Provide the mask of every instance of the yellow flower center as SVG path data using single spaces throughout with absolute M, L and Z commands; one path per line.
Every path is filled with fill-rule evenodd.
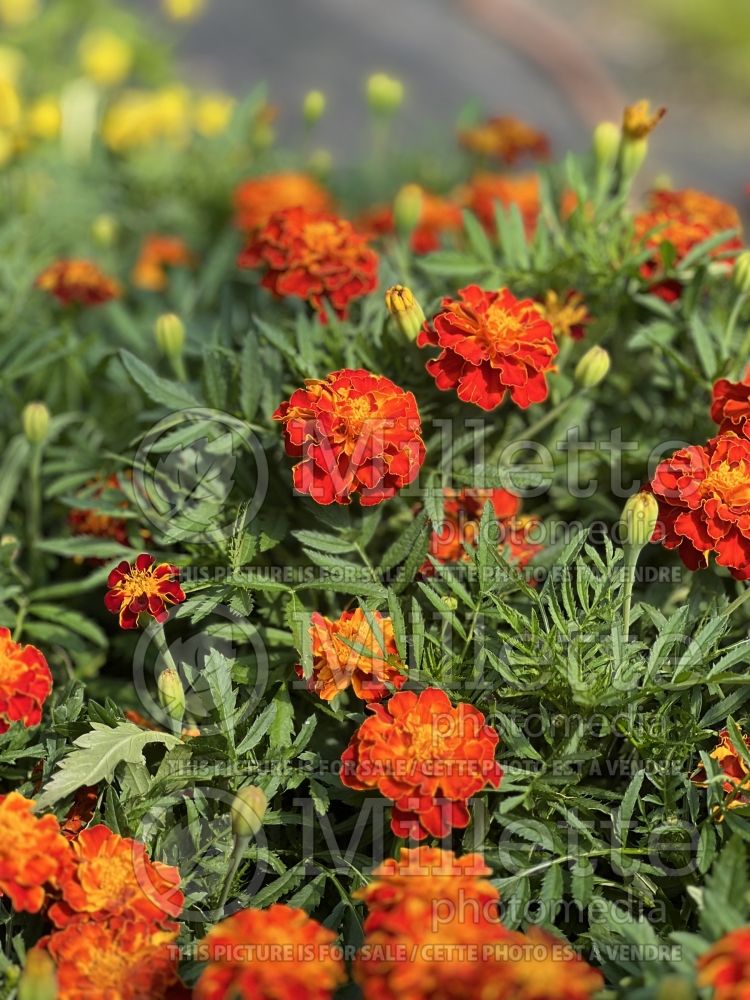
M 150 597 L 159 594 L 160 580 L 155 577 L 151 569 L 143 570 L 132 569 L 126 578 L 118 584 L 118 588 L 125 596 L 128 601 L 141 597 Z
M 482 329 L 483 337 L 489 347 L 497 351 L 501 351 L 516 340 L 524 327 L 518 317 L 495 302 L 488 309 L 485 315 Z
M 719 466 L 708 474 L 701 484 L 701 491 L 704 498 L 714 497 L 732 507 L 744 507 L 750 504 L 750 467 L 747 462 L 732 466 L 729 462 L 723 461 Z
M 303 238 L 308 248 L 310 257 L 324 256 L 336 250 L 339 244 L 339 233 L 338 228 L 333 222 L 325 221 L 312 222 L 305 225 L 303 231 Z

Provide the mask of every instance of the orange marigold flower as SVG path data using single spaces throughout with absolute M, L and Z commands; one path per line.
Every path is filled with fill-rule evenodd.
M 51 692 L 53 684 L 51 673 L 43 653 L 32 645 L 23 645 L 13 642 L 9 628 L 0 628 L 0 734 L 6 732 L 14 722 L 21 722 L 26 729 L 38 725 L 41 720 L 43 705 Z
M 531 926 L 525 935 L 518 935 L 514 942 L 507 943 L 501 942 L 495 947 L 496 956 L 502 963 L 499 971 L 504 983 L 504 991 L 501 995 L 513 1000 L 588 1000 L 604 987 L 603 976 L 578 955 L 574 949 L 564 940 L 548 933 L 537 926 Z
M 421 840 L 428 836 L 444 837 L 454 828 L 465 828 L 469 822 L 468 800 L 487 785 L 499 786 L 503 771 L 494 756 L 499 737 L 497 732 L 485 724 L 484 715 L 467 702 L 454 706 L 442 690 L 430 687 L 418 695 L 411 691 L 397 693 L 386 703 L 374 703 L 367 706 L 373 715 L 365 720 L 353 736 L 342 757 L 341 781 L 348 787 L 360 790 L 377 789 L 381 795 L 395 802 L 390 826 L 396 836 Z
M 261 284 L 279 297 L 295 297 L 304 299 L 315 309 L 323 323 L 327 317 L 325 305 L 329 304 L 340 318 L 345 318 L 351 301 L 366 295 L 378 286 L 378 255 L 368 246 L 366 237 L 355 230 L 351 222 L 324 212 L 313 212 L 303 208 L 291 208 L 274 213 L 239 255 L 238 266 L 245 268 L 265 267 Z
M 421 196 L 421 210 L 418 224 L 413 231 L 410 238 L 410 247 L 415 254 L 426 254 L 439 249 L 444 235 L 460 231 L 462 227 L 461 209 L 456 203 L 420 188 Z M 364 215 L 361 220 L 362 229 L 380 235 L 392 235 L 395 231 L 394 211 L 390 205 L 372 210 Z
M 35 286 L 52 295 L 63 305 L 95 306 L 121 296 L 121 288 L 118 282 L 104 274 L 96 265 L 89 261 L 76 259 L 62 259 L 49 266 L 36 278 Z
M 720 433 L 732 431 L 741 436 L 750 437 L 750 369 L 748 369 L 743 380 L 739 382 L 732 382 L 726 379 L 719 380 L 714 384 L 712 394 L 711 419 L 718 424 Z
M 459 298 L 443 297 L 440 310 L 431 323 L 425 323 L 416 341 L 418 346 L 437 346 L 442 349 L 440 355 L 426 364 L 427 371 L 434 376 L 438 388 L 442 390 L 456 389 L 459 398 L 487 410 L 495 409 L 503 400 L 508 390 L 514 403 L 524 409 L 547 398 L 546 376 L 558 351 L 551 325 L 540 314 L 536 303 L 529 299 L 518 299 L 506 288 L 487 292 L 474 284 L 459 290 Z
M 746 1000 L 750 992 L 750 926 L 744 926 L 727 933 L 697 959 L 698 986 L 712 988 L 711 997 L 715 1000 Z
M 369 613 L 376 627 L 372 627 L 362 608 L 346 611 L 335 621 L 313 612 L 309 632 L 312 642 L 313 672 L 309 682 L 309 689 L 328 702 L 351 686 L 356 696 L 366 701 L 378 700 L 388 694 L 389 685 L 399 689 L 406 679 L 395 641 L 392 620 L 375 611 Z M 302 668 L 298 667 L 298 674 L 302 677 Z
M 718 564 L 728 568 L 736 580 L 750 579 L 750 440 L 728 433 L 711 439 L 703 446 L 692 446 L 680 450 L 659 464 L 650 487 L 659 504 L 659 520 L 652 540 L 677 551 L 684 564 L 692 570 L 706 567 L 710 553 L 715 553 Z
M 237 186 L 234 193 L 235 225 L 246 232 L 251 233 L 265 225 L 274 213 L 291 208 L 303 208 L 310 212 L 326 212 L 331 210 L 332 206 L 330 195 L 319 183 L 306 174 L 289 172 L 248 179 Z
M 77 924 L 55 932 L 46 939 L 45 946 L 57 964 L 58 1000 L 103 1000 L 110 997 L 119 1000 L 171 1000 L 190 995 L 181 985 L 178 975 L 179 951 L 177 946 L 178 928 L 174 923 L 163 929 L 148 922 L 117 921 L 110 924 L 88 923 Z
M 348 504 L 352 496 L 359 495 L 362 506 L 375 505 L 393 496 L 417 477 L 425 456 L 419 412 L 413 393 L 404 391 L 387 378 L 361 370 L 342 369 L 329 375 L 323 380 L 309 380 L 275 411 L 272 418 L 283 423 L 286 454 L 300 460 L 293 468 L 294 488 L 321 504 Z
M 501 526 L 500 535 L 500 546 L 507 560 L 522 570 L 544 549 L 544 544 L 535 540 L 541 533 L 541 520 L 533 515 L 523 515 Z
M 488 489 L 477 489 L 465 488 L 460 490 L 444 489 L 443 520 L 440 531 L 432 531 L 428 551 L 430 556 L 442 563 L 451 563 L 468 560 L 466 546 L 476 544 L 482 513 L 487 502 L 491 502 L 499 522 L 507 521 L 515 516 L 520 509 L 520 498 L 502 488 Z M 422 573 L 430 573 L 433 567 L 428 559 L 422 567 Z
M 623 135 L 630 139 L 641 139 L 646 137 L 658 124 L 667 112 L 666 107 L 658 107 L 655 112 L 651 112 L 650 102 L 644 99 L 626 107 L 623 114 Z
M 582 295 L 573 289 L 561 296 L 555 291 L 550 289 L 545 294 L 544 300 L 537 303 L 540 314 L 551 325 L 553 333 L 556 337 L 569 337 L 575 341 L 579 341 L 584 337 L 586 325 L 591 322 L 592 318 Z
M 200 947 L 208 962 L 194 989 L 193 1000 L 229 1000 L 236 997 L 251 997 L 255 1000 L 330 1000 L 335 990 L 344 983 L 346 977 L 339 951 L 335 944 L 336 935 L 307 915 L 304 911 L 281 904 L 276 904 L 265 910 L 244 910 L 214 926 L 204 939 Z
M 491 118 L 482 124 L 459 132 L 459 142 L 463 147 L 479 156 L 494 157 L 509 165 L 513 164 L 524 155 L 540 158 L 548 158 L 550 150 L 549 139 L 543 132 L 512 116 L 500 116 Z
M 116 834 L 103 825 L 86 828 L 70 843 L 75 864 L 61 884 L 62 898 L 50 908 L 49 916 L 58 928 L 83 922 L 103 922 L 116 918 L 159 924 L 178 916 L 182 910 L 184 897 L 179 889 L 180 875 L 176 868 L 150 860 L 142 843 Z
M 128 546 L 128 523 L 126 519 L 87 508 L 73 508 L 68 515 L 68 521 L 72 534 L 78 536 L 90 536 L 109 539 Z M 99 499 L 107 490 L 120 491 L 120 482 L 116 473 L 90 484 L 93 488 L 90 495 L 95 499 Z M 124 509 L 128 507 L 128 503 L 126 499 L 119 505 Z
M 719 742 L 709 756 L 718 763 L 721 771 L 727 779 L 722 782 L 722 789 L 732 798 L 727 807 L 736 808 L 750 804 L 750 770 L 745 761 L 734 744 L 728 730 L 724 729 L 719 734 Z M 705 767 L 701 764 L 691 776 L 691 780 L 700 787 L 706 787 L 707 779 Z M 741 733 L 746 748 L 750 751 L 750 736 Z M 746 790 L 749 794 L 744 794 Z
M 498 203 L 505 210 L 514 205 L 518 207 L 527 235 L 532 235 L 536 227 L 541 205 L 539 178 L 537 174 L 510 176 L 499 174 L 481 173 L 475 175 L 463 191 L 463 203 L 475 214 L 488 232 L 495 232 L 495 208 Z
M 105 596 L 105 606 L 111 613 L 118 614 L 120 627 L 124 629 L 136 629 L 141 614 L 153 617 L 158 623 L 168 619 L 168 606 L 181 603 L 185 600 L 185 595 L 179 584 L 179 569 L 171 564 L 163 563 L 156 565 L 154 557 L 145 553 L 138 555 L 133 565 L 123 559 L 110 573 L 107 580 L 108 591 Z
M 151 291 L 162 291 L 168 286 L 168 267 L 190 267 L 194 265 L 195 259 L 183 240 L 180 237 L 152 234 L 144 238 L 138 258 L 134 266 L 132 277 L 133 284 L 139 288 Z
M 58 889 L 68 872 L 72 863 L 68 841 L 62 836 L 57 819 L 51 814 L 37 818 L 32 812 L 34 802 L 15 791 L 0 797 L 0 827 L 3 833 L 0 843 L 0 893 L 9 897 L 14 909 L 35 913 L 40 911 L 45 902 L 47 890 Z

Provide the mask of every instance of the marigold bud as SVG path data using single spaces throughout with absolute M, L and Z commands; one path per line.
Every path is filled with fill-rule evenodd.
M 385 294 L 386 305 L 390 314 L 403 334 L 410 340 L 415 340 L 425 320 L 425 316 L 421 306 L 409 288 L 402 285 L 397 285 L 388 289 Z
M 620 160 L 622 169 L 622 174 L 626 179 L 631 180 L 637 175 L 647 156 L 648 152 L 648 138 L 644 137 L 639 139 L 631 139 L 623 141 Z
M 618 156 L 622 135 L 621 129 L 613 122 L 605 121 L 600 123 L 595 127 L 592 138 L 592 146 L 597 165 L 600 169 L 611 169 L 614 165 Z
M 25 406 L 22 412 L 22 423 L 23 431 L 28 441 L 33 444 L 40 444 L 46 437 L 49 429 L 50 413 L 46 405 L 41 402 L 31 402 Z
M 168 666 L 157 676 L 157 690 L 159 703 L 170 718 L 179 721 L 183 718 L 186 704 L 184 688 L 176 670 Z
M 400 189 L 393 202 L 393 215 L 395 226 L 400 233 L 408 235 L 414 230 L 419 223 L 423 207 L 423 196 L 421 188 L 415 184 L 407 184 Z
M 458 601 L 456 597 L 451 596 L 443 597 L 442 602 L 446 610 L 451 611 L 457 610 L 458 606 Z
M 623 114 L 623 140 L 637 140 L 646 138 L 666 114 L 667 109 L 663 107 L 657 108 L 655 112 L 651 112 L 649 100 L 641 100 L 631 105 L 626 107 Z
M 389 115 L 395 112 L 403 101 L 404 88 L 402 82 L 383 73 L 375 73 L 368 78 L 366 88 L 368 104 L 371 110 L 377 114 Z
M 108 214 L 100 214 L 94 220 L 91 226 L 91 234 L 96 243 L 104 247 L 109 247 L 114 243 L 119 227 L 116 219 L 112 216 Z
M 750 251 L 745 251 L 737 257 L 735 262 L 732 276 L 733 282 L 738 291 L 746 294 L 750 294 Z
M 312 90 L 306 94 L 303 102 L 302 111 L 304 120 L 309 126 L 314 124 L 324 115 L 326 108 L 326 97 L 320 90 Z
M 55 965 L 49 953 L 38 947 L 34 947 L 27 953 L 25 966 L 19 980 L 17 995 L 18 1000 L 54 1000 L 58 996 L 55 971 Z
M 609 371 L 611 362 L 609 353 L 602 347 L 595 345 L 586 352 L 577 363 L 574 374 L 575 380 L 581 387 L 589 389 L 594 387 L 604 380 Z
M 621 521 L 623 544 L 642 547 L 651 540 L 657 522 L 659 510 L 656 498 L 650 492 L 642 491 L 629 497 L 624 506 Z
M 185 335 L 184 325 L 179 317 L 173 313 L 166 313 L 157 318 L 155 326 L 155 336 L 159 349 L 169 357 L 179 357 L 184 349 Z
M 231 821 L 233 836 L 240 838 L 248 838 L 257 834 L 262 827 L 268 804 L 265 793 L 257 786 L 251 785 L 243 788 L 238 791 L 232 803 L 231 810 Z

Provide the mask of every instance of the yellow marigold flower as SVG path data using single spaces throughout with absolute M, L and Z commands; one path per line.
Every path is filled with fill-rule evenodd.
M 26 129 L 32 137 L 45 140 L 49 140 L 57 138 L 60 132 L 62 117 L 59 101 L 53 96 L 48 96 L 37 99 L 28 109 L 26 115 Z
M 659 107 L 652 113 L 649 100 L 641 100 L 625 108 L 623 116 L 623 136 L 627 139 L 643 139 L 657 126 L 666 113 L 666 107 Z
M 187 90 L 178 86 L 172 86 L 153 93 L 142 91 L 129 91 L 111 106 L 103 122 L 102 135 L 105 143 L 116 152 L 124 152 L 144 146 L 160 139 L 166 139 L 180 145 L 187 137 L 189 120 L 189 103 Z
M 13 129 L 17 127 L 21 118 L 21 103 L 19 95 L 15 87 L 6 80 L 0 80 L 0 128 L 7 129 Z
M 107 87 L 116 85 L 123 81 L 130 71 L 133 55 L 131 46 L 115 33 L 107 29 L 95 29 L 84 35 L 79 46 L 79 57 L 82 70 L 89 78 L 100 86 Z
M 174 20 L 190 20 L 196 17 L 202 12 L 205 7 L 205 0 L 162 0 L 162 7 L 167 16 Z
M 0 21 L 11 27 L 19 27 L 25 25 L 35 18 L 39 14 L 40 5 L 39 0 L 0 0 Z
M 209 138 L 220 134 L 225 131 L 231 120 L 236 104 L 235 100 L 227 94 L 217 92 L 199 97 L 196 102 L 193 113 L 194 127 L 199 134 Z

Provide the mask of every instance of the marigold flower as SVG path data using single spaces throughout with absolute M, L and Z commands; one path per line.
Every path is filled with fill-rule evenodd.
M 57 819 L 51 814 L 38 817 L 32 813 L 34 803 L 16 791 L 0 797 L 0 824 L 3 834 L 0 844 L 0 893 L 8 896 L 14 909 L 35 913 L 40 911 L 45 902 L 47 890 L 57 890 L 68 873 L 72 862 L 68 841 L 62 836 Z
M 727 728 L 719 732 L 719 742 L 709 756 L 718 763 L 721 771 L 727 779 L 721 783 L 723 789 L 732 800 L 728 803 L 728 808 L 736 808 L 750 804 L 750 769 L 733 742 Z M 691 776 L 691 780 L 700 787 L 707 787 L 707 777 L 705 768 L 701 763 Z M 746 748 L 750 751 L 750 736 L 741 733 Z
M 524 515 L 513 519 L 506 524 L 501 526 L 500 537 L 500 546 L 507 560 L 513 564 L 520 570 L 525 569 L 528 565 L 540 552 L 544 551 L 544 544 L 533 539 L 540 537 L 542 521 L 534 515 Z
M 410 247 L 415 254 L 427 254 L 439 249 L 445 235 L 455 234 L 461 230 L 463 224 L 460 206 L 452 201 L 419 188 L 421 195 L 421 207 L 417 223 L 410 235 Z M 390 235 L 397 231 L 393 206 L 384 206 L 372 210 L 364 215 L 361 221 L 362 228 L 378 235 Z
M 118 921 L 110 924 L 88 923 L 77 924 L 55 932 L 46 939 L 45 946 L 57 964 L 58 1000 L 90 1000 L 94 998 L 115 997 L 119 1000 L 170 1000 L 190 995 L 182 987 L 178 976 L 179 950 L 177 946 L 178 928 L 174 923 L 163 929 L 148 922 Z
M 532 925 L 525 935 L 518 935 L 516 946 L 500 942 L 496 949 L 497 955 L 502 960 L 501 972 L 505 985 L 503 996 L 517 1000 L 588 1000 L 604 987 L 603 976 L 578 955 L 566 941 Z
M 392 620 L 373 610 L 370 615 L 376 626 L 374 630 L 362 608 L 342 612 L 338 620 L 332 620 L 316 612 L 312 613 L 309 631 L 312 642 L 313 672 L 308 687 L 324 700 L 330 701 L 351 686 L 357 697 L 369 702 L 383 698 L 389 691 L 388 685 L 399 689 L 406 679 L 396 645 Z M 298 666 L 298 674 L 302 677 L 302 669 Z
M 636 140 L 645 138 L 658 124 L 667 112 L 666 107 L 659 107 L 652 113 L 649 101 L 644 99 L 626 107 L 623 114 L 622 134 L 627 139 Z
M 63 305 L 95 306 L 106 302 L 121 295 L 121 286 L 101 271 L 96 265 L 89 261 L 78 259 L 61 259 L 48 267 L 38 276 L 35 282 L 36 287 L 52 295 Z
M 727 933 L 697 959 L 697 981 L 700 988 L 712 988 L 711 997 L 715 1000 L 746 1000 L 750 987 L 750 926 L 744 926 Z
M 345 318 L 351 301 L 366 295 L 377 287 L 378 255 L 368 246 L 366 237 L 356 232 L 351 222 L 325 212 L 312 212 L 304 208 L 291 208 L 274 213 L 238 256 L 238 266 L 245 268 L 265 267 L 261 284 L 279 297 L 295 297 L 304 299 L 315 309 L 323 323 L 327 317 L 325 305 L 329 304 L 340 318 Z
M 181 603 L 185 600 L 185 595 L 178 582 L 179 571 L 176 566 L 165 563 L 155 565 L 155 557 L 142 552 L 132 565 L 124 560 L 109 574 L 107 582 L 109 589 L 105 596 L 105 606 L 111 613 L 118 614 L 120 627 L 124 629 L 137 628 L 139 615 L 149 615 L 159 623 L 168 619 L 168 606 Z
M 418 346 L 430 345 L 442 348 L 440 355 L 426 364 L 427 371 L 434 376 L 438 388 L 442 390 L 456 389 L 460 400 L 473 403 L 485 410 L 492 410 L 500 404 L 508 391 L 514 403 L 524 409 L 547 398 L 546 376 L 558 351 L 551 325 L 540 314 L 536 303 L 529 299 L 518 299 L 506 288 L 491 292 L 471 285 L 459 290 L 459 298 L 443 297 L 440 311 L 430 324 L 425 324 L 416 341 Z
M 658 465 L 650 487 L 659 503 L 659 520 L 652 540 L 677 551 L 684 564 L 692 570 L 706 567 L 710 553 L 715 553 L 718 565 L 727 567 L 736 580 L 750 579 L 750 453 L 750 441 L 727 432 L 712 439 L 703 446 L 692 446 L 680 450 Z
M 481 517 L 486 503 L 491 502 L 499 523 L 513 519 L 520 509 L 520 498 L 502 488 L 488 489 L 477 489 L 465 488 L 460 490 L 447 489 L 443 490 L 443 523 L 439 531 L 433 531 L 429 545 L 429 555 L 441 563 L 452 563 L 468 560 L 465 546 L 476 545 Z M 428 559 L 422 568 L 422 573 L 431 573 L 432 566 Z
M 95 83 L 103 87 L 109 87 L 121 83 L 130 72 L 133 59 L 132 47 L 118 34 L 108 29 L 94 29 L 84 35 L 79 46 L 80 63 L 84 73 Z
M 7 732 L 13 723 L 20 722 L 26 729 L 40 724 L 44 703 L 52 691 L 53 681 L 47 662 L 42 652 L 32 645 L 22 645 L 12 641 L 10 629 L 0 627 L 0 734 Z
M 159 924 L 180 915 L 185 897 L 179 889 L 180 875 L 176 868 L 150 860 L 142 843 L 116 834 L 100 824 L 83 830 L 70 844 L 75 862 L 61 885 L 62 898 L 50 908 L 49 916 L 57 928 L 91 921 L 101 923 L 116 918 Z
M 551 325 L 553 333 L 556 337 L 568 337 L 575 341 L 581 340 L 585 335 L 585 328 L 592 320 L 583 296 L 575 290 L 570 290 L 561 296 L 555 291 L 550 289 L 545 294 L 544 300 L 537 303 L 540 314 Z
M 415 341 L 425 320 L 425 316 L 421 305 L 409 287 L 401 285 L 394 285 L 385 292 L 385 302 L 389 313 L 393 318 L 400 331 L 410 340 Z
M 494 157 L 509 165 L 516 163 L 522 156 L 527 155 L 537 158 L 546 158 L 550 151 L 549 139 L 545 134 L 513 116 L 499 116 L 491 118 L 484 123 L 458 132 L 459 143 L 469 151 L 483 157 Z
M 428 836 L 444 837 L 454 828 L 465 828 L 469 822 L 468 800 L 487 785 L 499 787 L 502 770 L 494 755 L 499 738 L 495 730 L 485 724 L 484 715 L 467 702 L 453 706 L 448 696 L 437 688 L 428 688 L 418 695 L 411 691 L 396 693 L 386 704 L 374 703 L 367 706 L 373 715 L 365 720 L 353 736 L 342 756 L 341 781 L 348 787 L 360 790 L 376 789 L 386 798 L 394 800 L 391 828 L 396 836 L 421 840 Z
M 712 392 L 711 418 L 719 427 L 719 433 L 732 431 L 741 436 L 750 438 L 750 368 L 741 382 L 732 382 L 726 379 L 719 380 L 714 384 Z
M 539 177 L 535 173 L 517 176 L 510 176 L 502 174 L 480 173 L 473 177 L 462 193 L 463 202 L 477 217 L 488 232 L 495 232 L 495 209 L 497 204 L 507 210 L 514 204 L 518 207 L 527 235 L 531 236 L 535 230 L 541 205 Z
M 309 380 L 275 411 L 272 418 L 283 423 L 286 453 L 300 460 L 293 468 L 293 482 L 296 490 L 325 505 L 332 503 L 348 504 L 353 495 L 358 495 L 363 506 L 374 505 L 393 496 L 417 477 L 425 456 L 419 413 L 414 395 L 401 389 L 388 379 L 362 370 L 345 369 L 330 374 L 323 380 Z
M 139 288 L 151 291 L 162 291 L 168 286 L 168 267 L 191 267 L 195 263 L 195 259 L 183 240 L 179 237 L 151 234 L 144 239 L 132 275 L 133 284 Z
M 266 225 L 272 214 L 286 209 L 299 207 L 311 212 L 329 212 L 332 207 L 332 199 L 328 192 L 316 181 L 306 174 L 289 172 L 248 179 L 237 186 L 234 193 L 234 222 L 237 227 L 251 234 Z
M 125 546 L 128 546 L 128 523 L 127 519 L 104 513 L 88 508 L 73 508 L 68 515 L 68 523 L 73 535 L 78 536 L 89 536 L 113 540 Z M 89 485 L 94 487 L 90 495 L 94 499 L 99 499 L 108 490 L 119 491 L 121 487 L 117 474 L 112 474 Z M 125 510 L 128 506 L 128 500 L 123 500 L 119 505 Z
M 228 1000 L 235 997 L 252 997 L 258 1000 L 330 1000 L 334 992 L 346 979 L 343 964 L 335 944 L 336 935 L 307 915 L 304 911 L 281 904 L 276 904 L 265 910 L 244 910 L 214 926 L 203 940 L 200 948 L 209 961 L 194 988 L 193 1000 Z

